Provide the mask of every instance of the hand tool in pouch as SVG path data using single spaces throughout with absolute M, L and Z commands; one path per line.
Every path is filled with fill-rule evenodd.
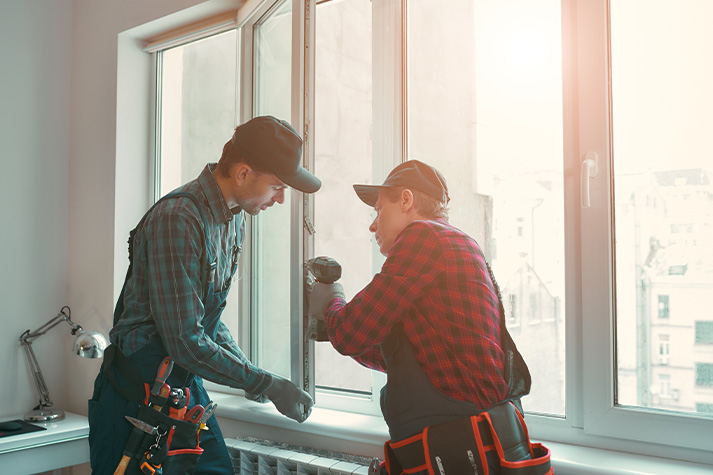
M 157 428 L 135 418 L 128 416 L 124 416 L 134 426 L 128 440 L 123 452 L 122 458 L 113 475 L 123 475 L 131 459 L 136 453 L 140 445 L 144 438 L 144 433 L 151 435 L 155 435 L 158 431 Z
M 159 365 L 149 400 L 152 406 L 157 406 L 157 410 L 161 411 L 161 407 L 165 404 L 169 392 L 171 388 L 166 382 L 173 368 L 173 362 L 170 357 L 166 356 Z
M 204 412 L 199 421 L 200 425 L 200 430 L 207 428 L 206 424 L 208 420 L 214 413 L 217 406 L 218 405 L 211 400 L 208 405 L 205 407 Z
M 188 402 L 188 391 L 178 388 L 173 388 L 169 395 L 169 416 L 175 419 L 179 420 L 183 420 L 186 412 L 186 406 Z
M 198 404 L 186 412 L 184 419 L 186 421 L 195 424 L 199 423 L 205 411 L 204 406 Z

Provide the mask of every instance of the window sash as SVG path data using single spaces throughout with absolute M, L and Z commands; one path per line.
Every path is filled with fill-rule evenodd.
M 569 158 L 578 168 L 583 158 L 591 151 L 597 152 L 599 173 L 590 181 L 591 207 L 581 209 L 580 249 L 587 249 L 581 254 L 581 314 L 582 342 L 582 374 L 586 374 L 580 394 L 568 396 L 582 398 L 583 426 L 585 434 L 667 445 L 671 456 L 680 458 L 680 450 L 688 449 L 708 451 L 713 433 L 713 421 L 691 415 L 667 413 L 649 409 L 617 406 L 615 402 L 616 386 L 616 361 L 614 331 L 615 309 L 613 231 L 613 202 L 611 120 L 609 3 L 605 0 L 588 0 L 568 3 L 576 12 L 577 71 L 571 77 L 577 81 L 578 129 L 565 131 L 572 141 L 578 144 Z M 710 457 L 702 453 L 691 453 L 691 457 Z

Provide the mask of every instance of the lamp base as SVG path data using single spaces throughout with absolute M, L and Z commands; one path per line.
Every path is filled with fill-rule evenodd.
M 63 420 L 65 417 L 64 411 L 60 410 L 54 410 L 47 408 L 39 408 L 29 412 L 24 416 L 24 420 L 30 422 L 51 422 Z

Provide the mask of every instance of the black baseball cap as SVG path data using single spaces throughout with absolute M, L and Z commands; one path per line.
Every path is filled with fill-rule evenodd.
M 306 193 L 312 193 L 318 191 L 321 186 L 321 181 L 313 174 L 301 166 L 302 144 L 302 139 L 293 127 L 286 121 L 270 116 L 258 116 L 237 127 L 231 141 L 232 151 L 244 159 L 249 164 L 261 171 L 272 173 L 289 186 Z
M 418 160 L 409 160 L 399 165 L 392 170 L 382 185 L 353 185 L 354 189 L 361 200 L 371 207 L 374 207 L 381 189 L 385 188 L 402 187 L 421 192 L 438 200 L 439 202 L 446 203 L 450 200 L 445 179 L 441 173 L 436 169 Z

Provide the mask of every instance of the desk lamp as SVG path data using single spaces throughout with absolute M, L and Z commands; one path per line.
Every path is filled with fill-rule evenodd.
M 32 349 L 32 342 L 52 328 L 62 322 L 66 322 L 72 327 L 71 334 L 76 336 L 72 349 L 75 354 L 87 358 L 101 358 L 107 345 L 107 340 L 101 333 L 83 330 L 81 326 L 74 323 L 70 318 L 71 312 L 70 307 L 64 306 L 57 315 L 35 331 L 26 330 L 20 337 L 20 343 L 24 347 L 28 362 L 32 370 L 39 395 L 39 405 L 25 415 L 23 420 L 33 422 L 45 422 L 62 420 L 65 416 L 64 411 L 52 409 L 52 403 L 38 362 Z

